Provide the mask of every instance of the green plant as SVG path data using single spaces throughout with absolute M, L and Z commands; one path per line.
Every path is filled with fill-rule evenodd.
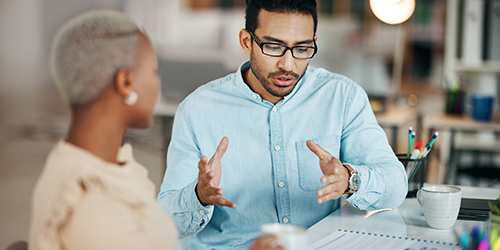
M 496 200 L 496 202 L 488 202 L 488 204 L 493 214 L 500 215 L 500 194 L 499 196 Z

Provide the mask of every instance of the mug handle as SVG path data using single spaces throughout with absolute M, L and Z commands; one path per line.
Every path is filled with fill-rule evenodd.
M 417 200 L 422 207 L 423 205 L 423 201 L 421 193 L 422 190 L 420 188 L 417 192 L 416 197 L 417 195 Z

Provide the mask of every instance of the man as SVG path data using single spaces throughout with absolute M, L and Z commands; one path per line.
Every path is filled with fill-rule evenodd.
M 342 195 L 354 206 L 366 210 L 398 207 L 404 199 L 407 192 L 405 171 L 388 144 L 385 134 L 376 121 L 364 91 L 348 78 L 320 69 L 308 67 L 309 61 L 317 51 L 315 34 L 317 23 L 316 2 L 312 0 L 293 1 L 271 0 L 247 0 L 246 26 L 239 34 L 241 48 L 250 56 L 250 61 L 243 63 L 237 72 L 202 86 L 187 97 L 180 105 L 175 116 L 172 137 L 168 151 L 167 170 L 158 200 L 173 218 L 181 237 L 194 234 L 191 249 L 245 248 L 259 233 L 261 224 L 275 222 L 309 227 L 340 207 Z

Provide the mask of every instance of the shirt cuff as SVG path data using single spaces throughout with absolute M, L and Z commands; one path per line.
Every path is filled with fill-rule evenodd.
M 192 230 L 197 231 L 203 229 L 210 220 L 212 216 L 213 212 L 213 205 L 203 206 L 198 199 L 196 195 L 195 190 L 197 184 L 197 180 L 190 184 L 184 189 L 186 193 L 183 194 L 183 197 L 185 197 L 185 202 L 187 209 L 192 215 L 192 227 L 196 226 L 199 228 L 192 228 Z
M 359 189 L 355 193 L 351 194 L 344 194 L 343 196 L 346 200 L 348 202 L 353 206 L 359 209 L 366 209 L 369 205 L 366 200 L 366 196 L 369 179 L 369 175 L 370 175 L 369 169 L 363 166 L 359 166 L 350 164 L 348 165 L 353 168 L 358 174 L 361 180 L 360 183 Z M 345 163 L 343 164 L 347 164 L 349 163 Z

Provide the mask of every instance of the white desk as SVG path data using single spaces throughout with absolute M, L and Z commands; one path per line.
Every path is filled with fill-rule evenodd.
M 349 204 L 344 205 L 339 209 L 311 227 L 307 231 L 310 243 L 314 242 L 339 229 L 381 234 L 395 236 L 450 243 L 456 244 L 457 242 L 452 229 L 446 230 L 441 230 L 431 229 L 427 224 L 423 215 L 418 201 L 414 198 L 407 198 L 400 207 L 390 210 L 385 210 L 376 212 L 362 211 Z M 499 198 L 500 193 L 500 189 L 471 187 L 462 186 L 462 198 L 493 199 Z M 466 227 L 486 223 L 481 221 L 461 220 L 457 220 L 453 229 L 461 232 Z

